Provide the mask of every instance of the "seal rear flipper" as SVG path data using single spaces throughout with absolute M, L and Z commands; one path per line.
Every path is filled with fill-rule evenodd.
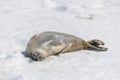
M 98 47 L 91 45 L 86 49 L 90 50 L 101 51 L 107 51 L 109 49 L 107 48 L 98 46 Z
M 92 39 L 94 40 L 87 41 L 88 43 L 92 45 L 97 47 L 101 45 L 105 45 L 106 44 L 102 41 L 97 39 Z
M 105 47 L 101 47 L 99 46 L 96 48 L 98 48 L 102 51 L 107 51 L 109 49 Z

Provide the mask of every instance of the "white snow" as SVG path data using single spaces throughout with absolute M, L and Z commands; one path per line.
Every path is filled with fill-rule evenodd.
M 120 50 L 120 35 L 119 37 L 120 31 L 120 0 L 0 0 L 0 80 L 120 80 Z M 26 45 L 31 36 L 37 33 L 43 32 L 46 31 L 55 31 L 67 33 L 78 36 L 86 40 L 90 40 L 96 38 L 104 41 L 109 49 L 107 52 L 98 52 L 86 50 L 83 50 L 66 54 L 61 54 L 60 57 L 53 56 L 49 57 L 43 61 L 35 61 L 27 57 L 25 57 L 25 51 Z

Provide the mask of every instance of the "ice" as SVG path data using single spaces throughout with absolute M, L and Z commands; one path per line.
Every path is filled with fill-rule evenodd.
M 119 51 L 120 45 L 120 40 L 119 42 L 120 36 L 119 37 L 120 31 L 120 1 L 118 0 L 0 0 L 0 56 L 0 80 L 120 80 L 120 55 Z M 26 56 L 25 48 L 31 36 L 37 33 L 43 32 L 45 31 L 55 31 L 62 32 L 70 34 L 75 35 L 86 40 L 97 39 L 103 40 L 106 44 L 105 46 L 108 47 L 108 51 L 104 52 L 98 52 L 94 51 L 84 50 L 79 51 L 70 53 L 62 54 L 59 57 L 55 56 L 51 56 L 46 59 L 43 61 L 35 61 Z

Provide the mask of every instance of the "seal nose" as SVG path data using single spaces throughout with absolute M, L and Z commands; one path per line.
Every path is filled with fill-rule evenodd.
M 44 55 L 42 53 L 38 53 L 40 54 L 37 56 L 37 61 L 41 61 L 45 59 Z
M 39 61 L 43 60 L 45 58 L 43 54 L 38 51 L 37 51 L 33 53 L 32 56 L 33 59 Z
M 39 57 L 39 52 L 37 51 L 33 53 L 32 52 L 32 57 L 35 61 L 37 58 L 38 55 Z

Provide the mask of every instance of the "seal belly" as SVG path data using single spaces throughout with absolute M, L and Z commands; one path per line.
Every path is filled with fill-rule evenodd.
M 43 51 L 47 53 L 44 53 L 48 55 L 47 56 L 56 54 L 61 53 L 64 51 L 65 52 L 72 51 L 73 48 L 70 48 L 74 46 L 70 46 L 70 44 L 73 45 L 81 39 L 77 37 L 75 37 L 75 36 L 63 33 L 53 32 L 42 32 L 44 33 L 37 34 L 32 37 L 29 42 L 27 46 L 27 54 L 30 55 L 31 53 L 32 52 L 37 51 L 39 49 L 40 50 L 41 48 L 42 52 L 43 52 Z M 66 50 L 66 51 L 63 50 L 67 49 Z M 69 44 L 69 49 L 68 47 Z

